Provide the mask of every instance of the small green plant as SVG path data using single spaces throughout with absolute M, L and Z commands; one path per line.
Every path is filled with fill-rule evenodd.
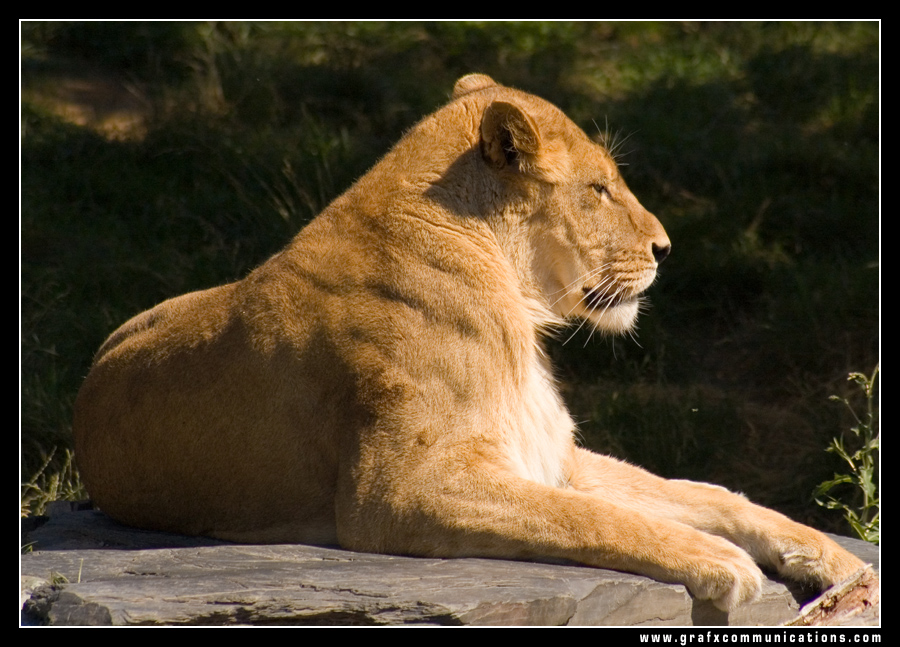
M 74 463 L 74 457 L 71 450 L 65 449 L 61 468 L 55 472 L 53 468 L 53 460 L 56 449 L 54 448 L 45 458 L 43 464 L 29 481 L 21 484 L 20 516 L 24 517 L 44 514 L 47 504 L 56 500 L 75 500 L 87 497 Z
M 851 474 L 835 474 L 833 479 L 819 484 L 814 493 L 815 501 L 825 508 L 842 510 L 847 521 L 860 538 L 875 544 L 880 542 L 880 518 L 878 492 L 877 463 L 879 444 L 874 398 L 875 384 L 879 369 L 877 365 L 870 377 L 860 373 L 851 373 L 848 379 L 856 383 L 863 391 L 866 399 L 867 409 L 863 416 L 859 416 L 846 398 L 831 396 L 832 401 L 843 402 L 853 416 L 856 423 L 851 429 L 856 439 L 863 444 L 852 454 L 845 445 L 843 436 L 834 439 L 827 450 L 837 455 L 848 464 Z M 847 497 L 839 499 L 829 493 L 842 483 L 855 485 L 851 504 L 846 503 Z
M 54 571 L 50 571 L 49 577 L 49 581 L 52 586 L 58 586 L 69 583 L 68 578 L 64 575 L 58 572 Z

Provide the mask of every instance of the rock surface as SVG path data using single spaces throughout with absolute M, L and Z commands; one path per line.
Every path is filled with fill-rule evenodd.
M 22 623 L 64 625 L 263 625 L 287 624 L 354 625 L 405 624 L 458 625 L 593 625 L 636 626 L 671 625 L 778 625 L 797 617 L 801 603 L 813 598 L 813 592 L 774 580 L 766 580 L 761 598 L 729 615 L 702 601 L 693 600 L 682 585 L 663 584 L 641 576 L 573 565 L 478 559 L 429 559 L 367 554 L 307 545 L 242 545 L 125 528 L 94 510 L 74 510 L 67 503 L 52 510 L 49 520 L 23 520 L 23 545 L 30 544 L 30 551 L 21 556 Z M 843 545 L 878 569 L 878 548 L 861 541 L 835 537 Z M 869 616 L 865 624 L 878 624 L 878 612 Z

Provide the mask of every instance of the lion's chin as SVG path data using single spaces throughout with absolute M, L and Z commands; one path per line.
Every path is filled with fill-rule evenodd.
M 584 309 L 583 317 L 595 326 L 597 330 L 613 334 L 621 334 L 626 333 L 633 329 L 639 313 L 640 299 L 635 297 L 619 300 L 614 304 L 603 307 L 588 307 Z

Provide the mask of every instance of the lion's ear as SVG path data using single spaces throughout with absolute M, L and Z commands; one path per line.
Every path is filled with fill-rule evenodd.
M 493 167 L 499 169 L 509 166 L 521 171 L 533 168 L 541 147 L 540 136 L 536 125 L 529 115 L 516 106 L 507 102 L 495 101 L 488 106 L 483 115 L 481 126 L 481 148 L 484 159 Z
M 497 83 L 490 77 L 484 74 L 472 73 L 464 76 L 457 80 L 454 86 L 452 97 L 454 100 L 468 93 L 487 88 L 497 86 Z
M 486 108 L 481 123 L 481 148 L 482 156 L 489 165 L 497 169 L 508 168 L 545 181 L 556 182 L 566 177 L 571 164 L 565 143 L 562 139 L 542 137 L 534 118 L 516 105 L 501 101 L 495 101 Z

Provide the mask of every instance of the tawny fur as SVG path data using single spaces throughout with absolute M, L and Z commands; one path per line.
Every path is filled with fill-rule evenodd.
M 625 333 L 635 322 L 641 293 L 651 284 L 670 243 L 661 225 L 630 193 L 609 154 L 551 104 L 477 74 L 458 80 L 450 103 L 415 126 L 377 165 L 297 235 L 287 247 L 241 281 L 169 300 L 123 324 L 102 346 L 76 402 L 74 429 L 79 470 L 96 504 L 112 517 L 136 526 L 248 542 L 338 543 L 348 549 L 416 555 L 564 558 L 686 584 L 694 595 L 729 610 L 759 594 L 762 565 L 827 586 L 857 571 L 861 562 L 821 534 L 716 486 L 661 479 L 630 465 L 581 449 L 541 348 L 541 335 L 567 318 L 581 318 L 600 330 Z

